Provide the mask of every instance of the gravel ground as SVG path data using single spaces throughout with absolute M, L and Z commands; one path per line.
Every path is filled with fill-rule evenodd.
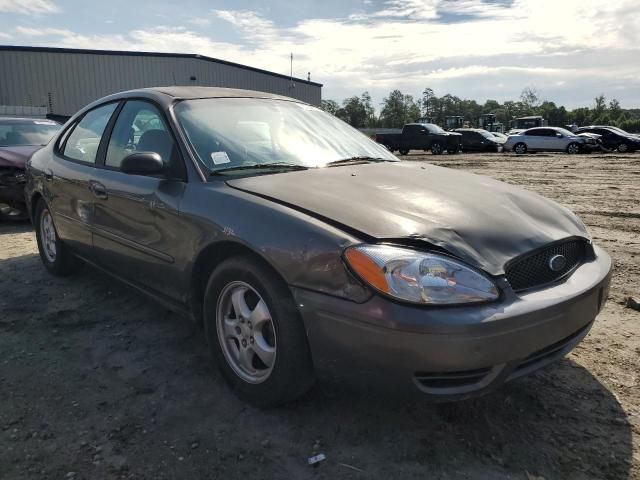
M 231 393 L 211 363 L 201 333 L 181 317 L 162 308 L 88 267 L 72 278 L 58 279 L 47 275 L 41 265 L 32 228 L 24 224 L 0 224 L 0 479 L 186 479 L 247 478 L 258 479 L 411 478 L 536 479 L 611 479 L 640 478 L 640 391 L 639 387 L 640 313 L 623 306 L 626 296 L 640 296 L 640 155 L 532 155 L 520 157 L 502 154 L 436 156 L 412 154 L 405 159 L 430 162 L 484 174 L 531 189 L 560 202 L 579 213 L 597 242 L 615 259 L 615 271 L 609 301 L 588 337 L 574 352 L 557 364 L 482 398 L 450 405 L 433 405 L 423 402 L 379 399 L 340 394 L 317 388 L 303 399 L 285 408 L 261 411 L 245 405 Z M 307 465 L 307 457 L 322 452 L 328 458 L 313 468 Z

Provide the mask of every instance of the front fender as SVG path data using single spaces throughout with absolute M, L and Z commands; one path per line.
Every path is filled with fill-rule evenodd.
M 193 271 L 197 252 L 221 242 L 235 242 L 257 254 L 272 266 L 290 286 L 319 292 L 364 303 L 373 293 L 351 274 L 342 260 L 342 252 L 347 246 L 362 242 L 362 238 L 349 234 L 314 217 L 260 197 L 228 187 L 222 180 L 210 183 L 188 184 L 182 203 L 185 209 L 180 214 L 189 217 L 188 225 L 195 230 L 186 238 L 194 238 L 194 245 L 188 249 L 189 257 L 182 259 L 188 266 L 187 271 Z

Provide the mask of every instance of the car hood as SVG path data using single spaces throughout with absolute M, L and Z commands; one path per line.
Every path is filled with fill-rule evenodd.
M 504 274 L 504 265 L 510 259 L 554 241 L 573 236 L 587 237 L 584 224 L 567 209 L 534 193 L 489 178 L 442 167 L 405 162 L 334 167 L 241 178 L 227 181 L 228 186 L 286 205 L 353 232 L 360 232 L 366 241 L 401 240 L 420 240 L 442 249 L 493 275 Z
M 43 146 L 38 145 L 36 146 L 0 146 L 0 167 L 10 167 L 25 168 L 26 162 L 35 151 L 39 150 Z

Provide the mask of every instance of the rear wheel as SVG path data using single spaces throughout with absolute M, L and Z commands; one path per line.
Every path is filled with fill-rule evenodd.
M 513 148 L 513 151 L 517 154 L 523 154 L 527 153 L 527 147 L 524 143 L 520 142 L 521 143 L 517 143 Z
M 574 142 L 573 142 L 568 145 L 566 150 L 568 154 L 576 154 L 580 153 L 580 145 Z
M 51 213 L 44 201 L 40 200 L 37 204 L 35 214 L 35 226 L 37 242 L 40 256 L 43 263 L 47 270 L 52 274 L 58 276 L 66 276 L 74 272 L 78 267 L 80 263 L 78 259 L 71 253 L 58 237 Z
M 442 145 L 438 142 L 434 142 L 431 146 L 431 153 L 435 155 L 439 155 L 443 153 L 443 149 Z
M 399 152 L 402 155 L 408 155 L 409 151 L 409 149 L 400 149 Z
M 204 305 L 205 333 L 212 353 L 224 377 L 240 397 L 252 404 L 263 407 L 279 405 L 295 399 L 307 391 L 314 383 L 313 369 L 305 332 L 301 318 L 287 286 L 280 277 L 260 262 L 250 257 L 236 257 L 227 260 L 214 270 L 207 286 Z

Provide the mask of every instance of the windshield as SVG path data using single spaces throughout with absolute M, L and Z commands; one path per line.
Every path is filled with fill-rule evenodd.
M 561 133 L 565 136 L 575 136 L 576 134 L 566 129 L 562 128 L 555 128 L 556 131 Z
M 437 133 L 446 132 L 442 128 L 437 125 L 433 124 L 425 124 L 425 126 L 431 134 L 432 133 Z
M 627 132 L 617 127 L 607 127 L 608 129 L 618 133 L 625 136 L 629 136 L 630 134 Z
M 0 120 L 0 146 L 20 146 L 43 145 L 47 144 L 52 137 L 57 133 L 61 126 L 55 122 L 47 120 L 24 120 L 11 119 L 7 120 Z
M 495 137 L 493 134 L 485 130 L 481 130 L 483 131 L 479 131 L 479 132 L 482 136 L 486 138 L 491 139 L 493 140 Z
M 332 162 L 355 158 L 372 158 L 395 161 L 396 157 L 383 147 L 345 123 L 315 107 L 291 101 L 267 99 L 243 98 L 211 98 L 181 101 L 175 108 L 176 117 L 196 153 L 199 161 L 212 172 L 263 164 L 296 165 L 306 167 L 322 167 Z

